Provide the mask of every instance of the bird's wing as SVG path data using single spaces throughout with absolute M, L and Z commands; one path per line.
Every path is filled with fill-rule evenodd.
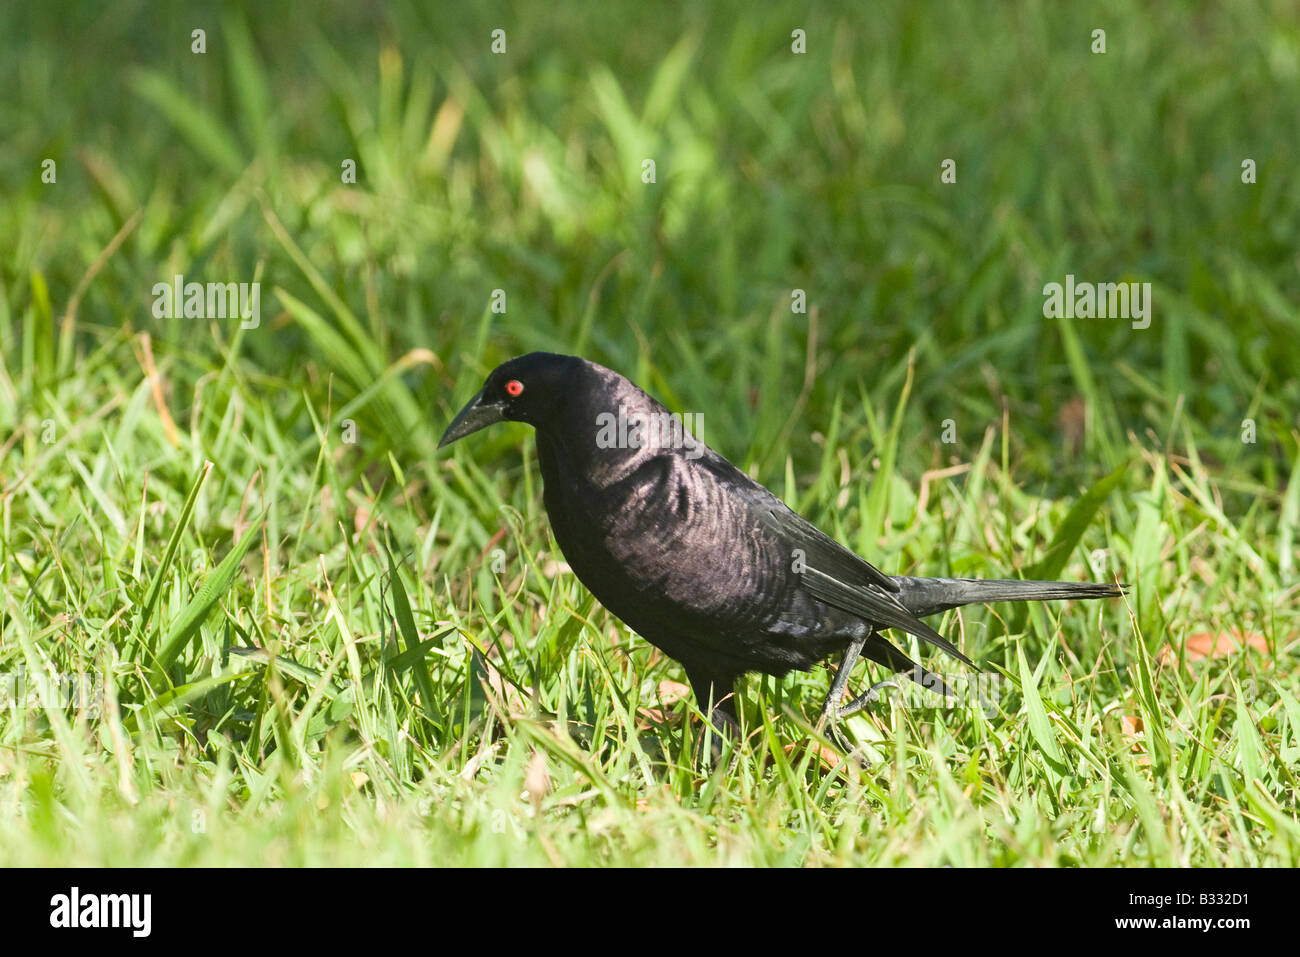
M 803 549 L 809 565 L 847 583 L 871 584 L 891 592 L 900 592 L 900 586 L 894 579 L 830 537 L 787 507 L 773 496 L 768 511 L 768 524 L 776 531 L 782 540 Z
M 931 644 L 973 668 L 973 662 L 952 644 L 927 625 L 910 614 L 892 593 L 886 593 L 872 586 L 851 586 L 808 564 L 803 573 L 803 586 L 813 595 L 819 599 L 851 613 L 878 628 L 898 628 Z
M 768 509 L 765 522 L 786 544 L 803 551 L 800 576 L 803 587 L 815 597 L 881 628 L 894 627 L 920 638 L 973 668 L 973 663 L 954 645 L 908 611 L 898 598 L 900 587 L 895 580 L 824 534 L 824 533 L 778 502 Z
M 834 540 L 790 509 L 772 493 L 715 452 L 685 466 L 697 477 L 716 484 L 726 492 L 724 497 L 743 500 L 743 513 L 771 533 L 773 540 L 790 553 L 780 558 L 789 572 L 793 572 L 800 585 L 812 596 L 879 628 L 897 628 L 935 646 L 972 668 L 974 663 L 932 628 L 912 615 L 900 601 L 901 586 L 897 581 Z

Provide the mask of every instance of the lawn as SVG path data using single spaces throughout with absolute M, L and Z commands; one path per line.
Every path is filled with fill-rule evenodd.
M 1300 193 L 1296 179 L 1300 22 L 1289 3 L 1049 4 L 691 5 L 678 11 L 623 0 L 604 4 L 320 5 L 304 10 L 58 3 L 0 7 L 0 801 L 0 864 L 151 865 L 1172 865 L 1249 867 L 1300 864 L 1300 568 Z M 844 725 L 861 758 L 847 761 L 812 730 L 829 670 L 741 682 L 747 742 L 712 769 L 697 759 L 701 720 L 680 668 L 606 612 L 568 570 L 548 528 L 531 430 L 503 425 L 437 452 L 448 420 L 504 358 L 537 349 L 581 355 L 620 371 L 699 424 L 698 435 L 845 544 L 890 573 L 1125 581 L 1125 600 L 963 609 L 935 625 L 981 665 L 979 674 L 924 659 L 979 692 L 949 700 L 903 688 Z M 1045 287 L 1068 280 L 1149 288 L 1145 319 L 1049 315 Z M 231 309 L 188 295 L 186 283 L 218 284 Z

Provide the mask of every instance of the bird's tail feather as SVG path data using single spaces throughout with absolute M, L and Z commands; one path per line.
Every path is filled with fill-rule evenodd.
M 1121 596 L 1126 586 L 1108 583 L 1048 581 L 958 579 L 897 576 L 894 580 L 900 585 L 899 600 L 913 616 L 921 618 L 954 608 L 977 603 L 1032 601 L 1067 599 L 1095 599 Z

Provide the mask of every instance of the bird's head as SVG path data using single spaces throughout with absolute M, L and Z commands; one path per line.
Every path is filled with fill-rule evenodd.
M 561 416 L 573 392 L 580 387 L 584 367 L 590 365 L 575 357 L 541 352 L 535 352 L 506 361 L 490 373 L 481 389 L 454 418 L 439 442 L 439 449 L 490 425 L 503 421 L 525 422 L 542 429 Z

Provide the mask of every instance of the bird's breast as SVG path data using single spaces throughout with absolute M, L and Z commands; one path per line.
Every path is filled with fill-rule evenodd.
M 555 475 L 544 475 L 546 504 L 556 539 L 576 574 L 605 606 L 637 630 L 715 626 L 733 630 L 753 630 L 774 617 L 785 603 L 788 588 L 787 559 L 774 537 L 748 514 L 742 503 L 706 474 L 674 456 L 652 456 L 611 484 L 600 486 L 552 461 Z

